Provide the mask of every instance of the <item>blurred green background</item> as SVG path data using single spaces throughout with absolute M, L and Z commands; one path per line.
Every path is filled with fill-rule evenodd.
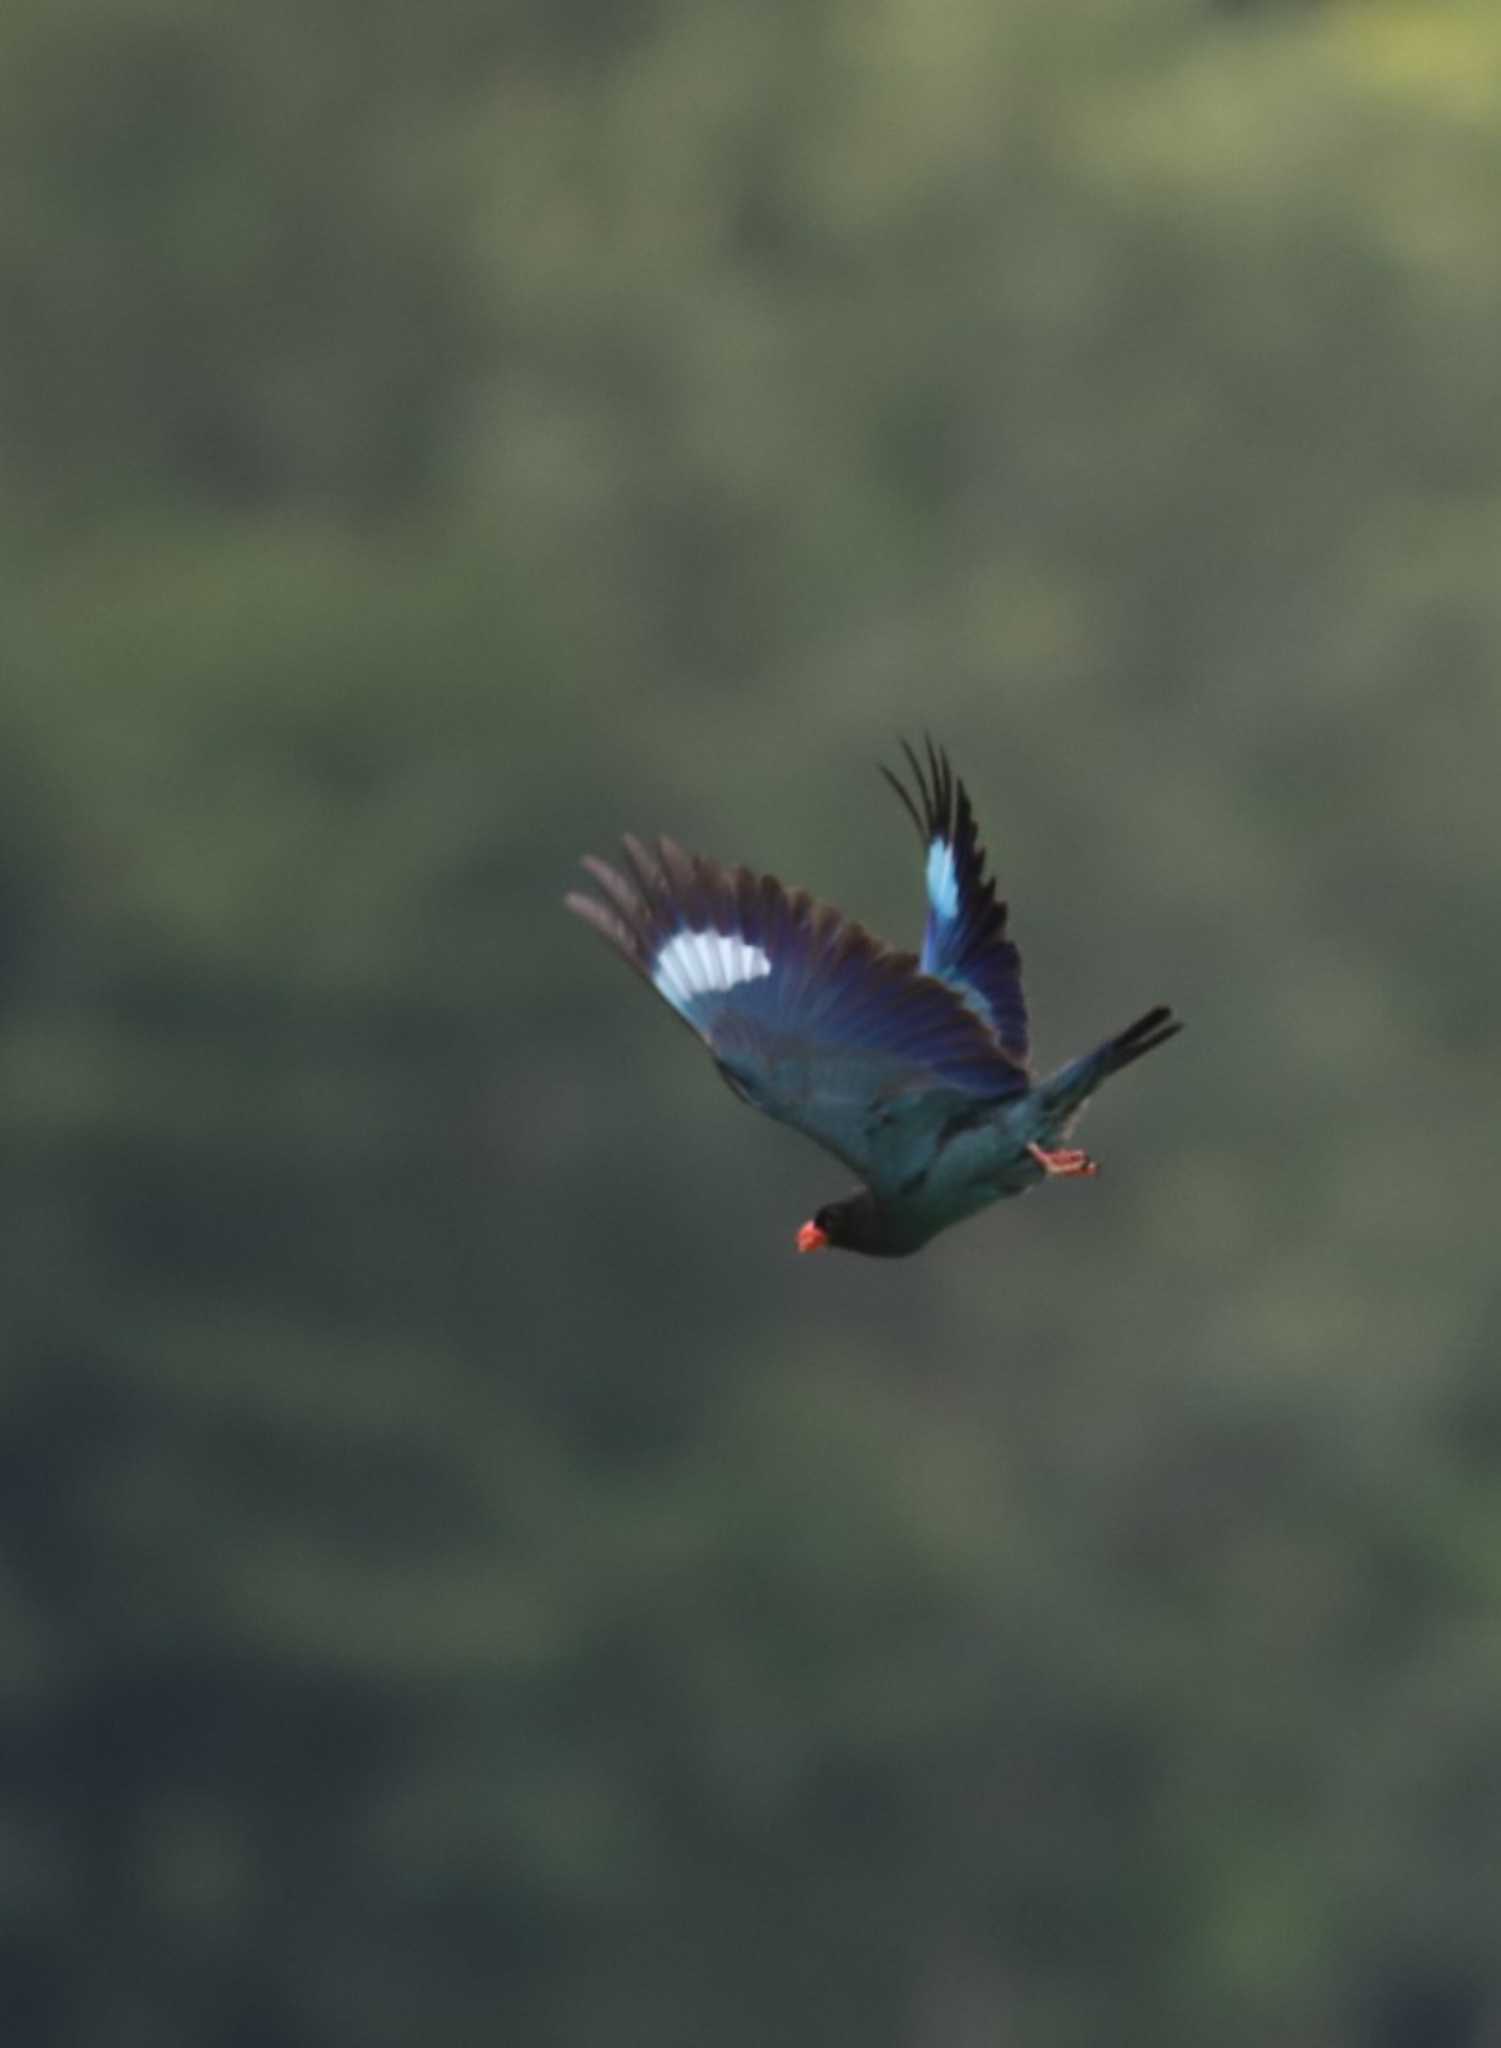
M 10 0 L 0 16 L 0 1183 L 2 1187 L 0 2033 L 26 2048 L 455 2048 L 482 2041 L 673 2048 L 1469 2048 L 1501 2042 L 1501 1292 L 1497 1258 L 1497 865 L 1501 855 L 1501 15 L 1492 4 L 993 0 L 429 0 Z M 558 907 L 578 853 L 634 828 L 778 871 L 910 943 L 921 922 L 916 844 L 873 764 L 926 725 L 969 778 L 1027 958 L 1040 1058 L 1059 1059 L 1166 999 L 1192 1029 L 1103 1098 L 1087 1128 L 1107 1174 L 970 1223 L 908 1265 L 792 1257 L 795 1224 L 846 1184 L 841 1168 L 736 1105 L 670 1018 Z

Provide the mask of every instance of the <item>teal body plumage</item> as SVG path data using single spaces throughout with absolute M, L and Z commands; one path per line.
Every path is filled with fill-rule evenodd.
M 742 1099 L 802 1131 L 846 1162 L 864 1183 L 854 1195 L 825 1207 L 798 1234 L 800 1250 L 836 1246 L 880 1256 L 905 1256 L 957 1221 L 1054 1175 L 1090 1175 L 1094 1162 L 1059 1145 L 1087 1098 L 1107 1079 L 1182 1028 L 1163 1007 L 1038 1083 L 1028 1067 L 1028 1024 L 1017 948 L 1006 935 L 1007 905 L 996 900 L 966 791 L 930 742 L 925 767 L 908 748 L 914 793 L 886 771 L 924 840 L 928 917 L 921 959 L 889 950 L 860 926 L 778 881 L 688 855 L 665 839 L 650 850 L 628 837 L 624 872 L 592 858 L 584 862 L 604 899 L 571 893 L 567 905 L 603 935 L 707 1045 L 728 1084 Z

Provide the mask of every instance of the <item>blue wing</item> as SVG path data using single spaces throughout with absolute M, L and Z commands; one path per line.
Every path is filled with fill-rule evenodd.
M 1022 987 L 1020 953 L 1006 934 L 1008 904 L 997 901 L 966 789 L 954 775 L 945 753 L 926 741 L 926 769 L 909 745 L 902 745 L 915 781 L 916 799 L 890 770 L 881 769 L 915 822 L 926 851 L 926 887 L 929 906 L 920 968 L 951 986 L 988 1026 L 1006 1055 L 1024 1068 L 1028 1055 L 1028 1020 Z
M 591 857 L 584 862 L 605 900 L 572 893 L 566 903 L 613 945 L 708 1046 L 734 1092 L 768 1114 L 801 1130 L 843 1160 L 879 1194 L 893 1191 L 925 1165 L 954 1118 L 972 1120 L 977 1104 L 1007 1097 L 1028 1085 L 982 1023 L 951 988 L 921 972 L 913 955 L 891 952 L 859 925 L 776 880 L 690 856 L 665 839 L 651 849 L 626 839 L 627 874 Z

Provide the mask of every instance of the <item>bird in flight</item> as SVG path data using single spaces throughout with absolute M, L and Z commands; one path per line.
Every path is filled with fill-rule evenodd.
M 1081 1107 L 1106 1080 L 1182 1029 L 1163 1005 L 1040 1081 L 1032 1075 L 1018 950 L 1007 934 L 1007 904 L 997 899 L 967 792 L 930 739 L 923 760 L 903 743 L 913 787 L 881 768 L 916 825 L 924 848 L 927 918 L 921 957 L 888 948 L 859 924 L 776 879 L 689 855 L 665 837 L 650 848 L 626 836 L 624 868 L 584 858 L 600 897 L 570 892 L 565 903 L 614 947 L 707 1046 L 726 1082 L 739 1098 L 805 1134 L 848 1165 L 862 1185 L 823 1207 L 796 1233 L 799 1252 L 838 1248 L 886 1257 L 910 1254 L 966 1216 L 1050 1179 L 1093 1176 L 1099 1168 L 1086 1153 L 1064 1142 Z

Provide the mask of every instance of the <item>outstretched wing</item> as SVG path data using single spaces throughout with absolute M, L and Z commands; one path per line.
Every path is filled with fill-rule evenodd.
M 965 786 L 954 775 L 945 752 L 926 740 L 926 768 L 908 744 L 902 743 L 915 782 L 915 797 L 889 769 L 881 769 L 916 825 L 926 851 L 926 885 L 929 908 L 920 965 L 925 972 L 950 985 L 987 1024 L 1006 1054 L 1024 1068 L 1028 1055 L 1028 1024 L 1018 947 L 1006 937 L 1007 903 L 996 901 L 995 881 L 986 874 L 986 860 Z
M 626 838 L 627 873 L 589 857 L 584 863 L 605 901 L 574 892 L 565 901 L 634 967 L 708 1046 L 734 1092 L 768 1114 L 800 1130 L 843 1160 L 879 1194 L 893 1191 L 924 1165 L 951 1121 L 972 1121 L 978 1104 L 1016 1093 L 1027 1084 L 982 1024 L 951 989 L 920 971 L 915 956 L 890 951 L 860 926 L 778 881 L 688 855 L 665 838 L 652 849 Z

